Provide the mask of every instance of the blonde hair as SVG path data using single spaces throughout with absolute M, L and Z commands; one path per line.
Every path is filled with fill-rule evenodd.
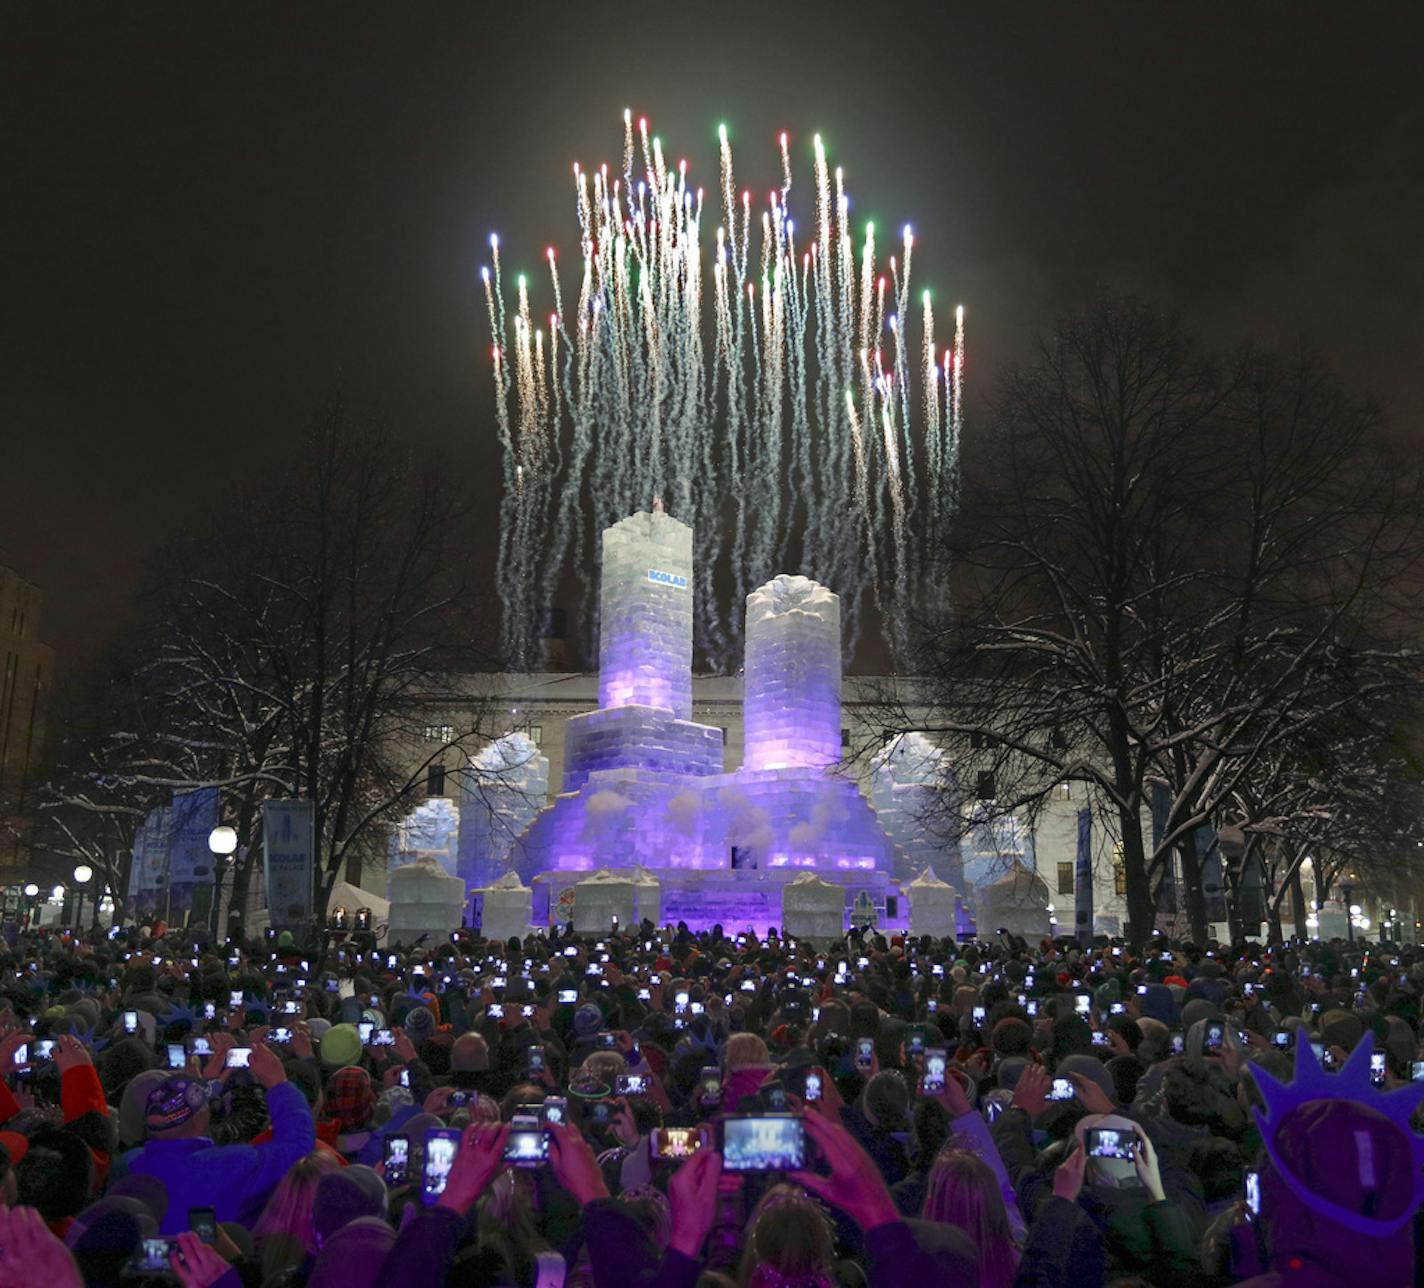
M 724 1058 L 724 1072 L 730 1073 L 740 1068 L 766 1066 L 771 1063 L 769 1050 L 764 1040 L 755 1033 L 743 1032 L 732 1035 L 727 1041 Z
M 1016 1275 L 1020 1252 L 1014 1243 L 998 1178 L 989 1166 L 974 1152 L 950 1146 L 940 1152 L 930 1170 L 921 1216 L 925 1219 L 955 1226 L 965 1232 L 979 1251 L 981 1284 L 985 1288 L 1010 1288 Z
M 314 1201 L 320 1177 L 341 1167 L 340 1159 L 329 1151 L 318 1149 L 302 1157 L 291 1166 L 273 1191 L 252 1229 L 264 1281 L 289 1267 L 300 1266 L 307 1256 L 318 1251 L 313 1220 Z
M 821 1205 L 793 1185 L 779 1184 L 767 1191 L 752 1213 L 747 1226 L 740 1281 L 744 1288 L 758 1278 L 758 1271 L 766 1266 L 781 1278 L 801 1281 L 830 1280 L 834 1263 L 834 1241 L 831 1225 Z

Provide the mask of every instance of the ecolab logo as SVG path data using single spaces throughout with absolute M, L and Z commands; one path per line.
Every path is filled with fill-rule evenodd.
M 647 575 L 649 581 L 657 584 L 670 586 L 679 589 L 687 589 L 687 579 L 682 576 L 655 569 L 649 569 Z

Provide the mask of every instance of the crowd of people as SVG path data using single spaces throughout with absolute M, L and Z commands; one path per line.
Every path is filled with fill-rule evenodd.
M 1156 939 L 1140 950 L 1119 941 L 1026 943 L 1005 933 L 968 944 L 858 931 L 835 943 L 645 925 L 596 937 L 559 932 L 493 943 L 467 931 L 410 949 L 331 932 L 215 942 L 202 931 L 20 932 L 0 955 L 0 1287 L 177 1284 L 192 1288 L 636 1285 L 646 1288 L 920 1288 L 1343 1284 L 1365 1271 L 1388 1288 L 1414 1283 L 1423 1150 L 1412 1112 L 1424 1097 L 1419 1027 L 1424 951 L 1362 942 L 1229 949 Z

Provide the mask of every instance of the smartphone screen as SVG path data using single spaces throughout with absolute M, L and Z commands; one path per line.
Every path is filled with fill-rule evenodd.
M 874 1055 L 874 1042 L 872 1038 L 864 1037 L 857 1039 L 856 1060 L 857 1068 L 868 1069 L 872 1067 Z
M 250 1068 L 251 1048 L 243 1047 L 233 1047 L 228 1049 L 225 1060 L 225 1067 L 229 1069 L 242 1068 Z
M 138 1029 L 138 1015 L 137 1011 L 125 1011 L 122 1018 L 123 1028 L 126 1033 L 136 1033 Z
M 947 1052 L 945 1048 L 935 1047 L 925 1049 L 924 1073 L 921 1086 L 926 1095 L 940 1095 L 945 1089 L 947 1063 Z
M 715 1105 L 720 1103 L 722 1096 L 720 1069 L 716 1066 L 706 1066 L 701 1069 L 699 1076 L 699 1100 L 704 1105 Z
M 210 1244 L 215 1240 L 217 1233 L 217 1225 L 215 1217 L 215 1210 L 211 1207 L 196 1207 L 188 1209 L 188 1217 L 189 1229 L 194 1233 L 206 1244 Z
M 187 1054 L 183 1043 L 167 1043 L 166 1047 L 167 1055 L 167 1067 L 171 1070 L 181 1070 L 186 1067 Z
M 427 1129 L 425 1140 L 425 1156 L 421 1179 L 421 1202 L 428 1206 L 434 1205 L 444 1191 L 459 1144 L 461 1133 L 458 1129 L 442 1128 Z
M 804 1100 L 809 1103 L 821 1100 L 823 1092 L 823 1076 L 820 1070 L 814 1069 L 807 1072 L 804 1088 Z
M 1134 1132 L 1109 1128 L 1092 1128 L 1084 1132 L 1084 1145 L 1088 1157 L 1134 1161 L 1136 1137 Z
M 1370 1082 L 1377 1087 L 1384 1087 L 1387 1078 L 1386 1052 L 1373 1052 L 1370 1058 Z
M 792 1115 L 754 1116 L 731 1115 L 721 1120 L 723 1169 L 731 1172 L 799 1170 L 805 1163 L 805 1129 L 801 1118 Z
M 1248 1171 L 1245 1176 L 1245 1186 L 1246 1204 L 1249 1212 L 1254 1216 L 1259 1216 L 1260 1210 L 1260 1177 L 1257 1171 Z
M 393 1188 L 405 1184 L 408 1177 L 409 1155 L 409 1137 L 405 1135 L 389 1135 L 383 1140 L 383 1177 L 388 1188 Z

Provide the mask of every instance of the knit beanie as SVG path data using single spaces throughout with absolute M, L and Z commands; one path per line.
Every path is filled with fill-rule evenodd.
M 322 1064 L 333 1069 L 356 1064 L 362 1056 L 362 1045 L 356 1025 L 343 1023 L 331 1026 L 319 1041 Z

